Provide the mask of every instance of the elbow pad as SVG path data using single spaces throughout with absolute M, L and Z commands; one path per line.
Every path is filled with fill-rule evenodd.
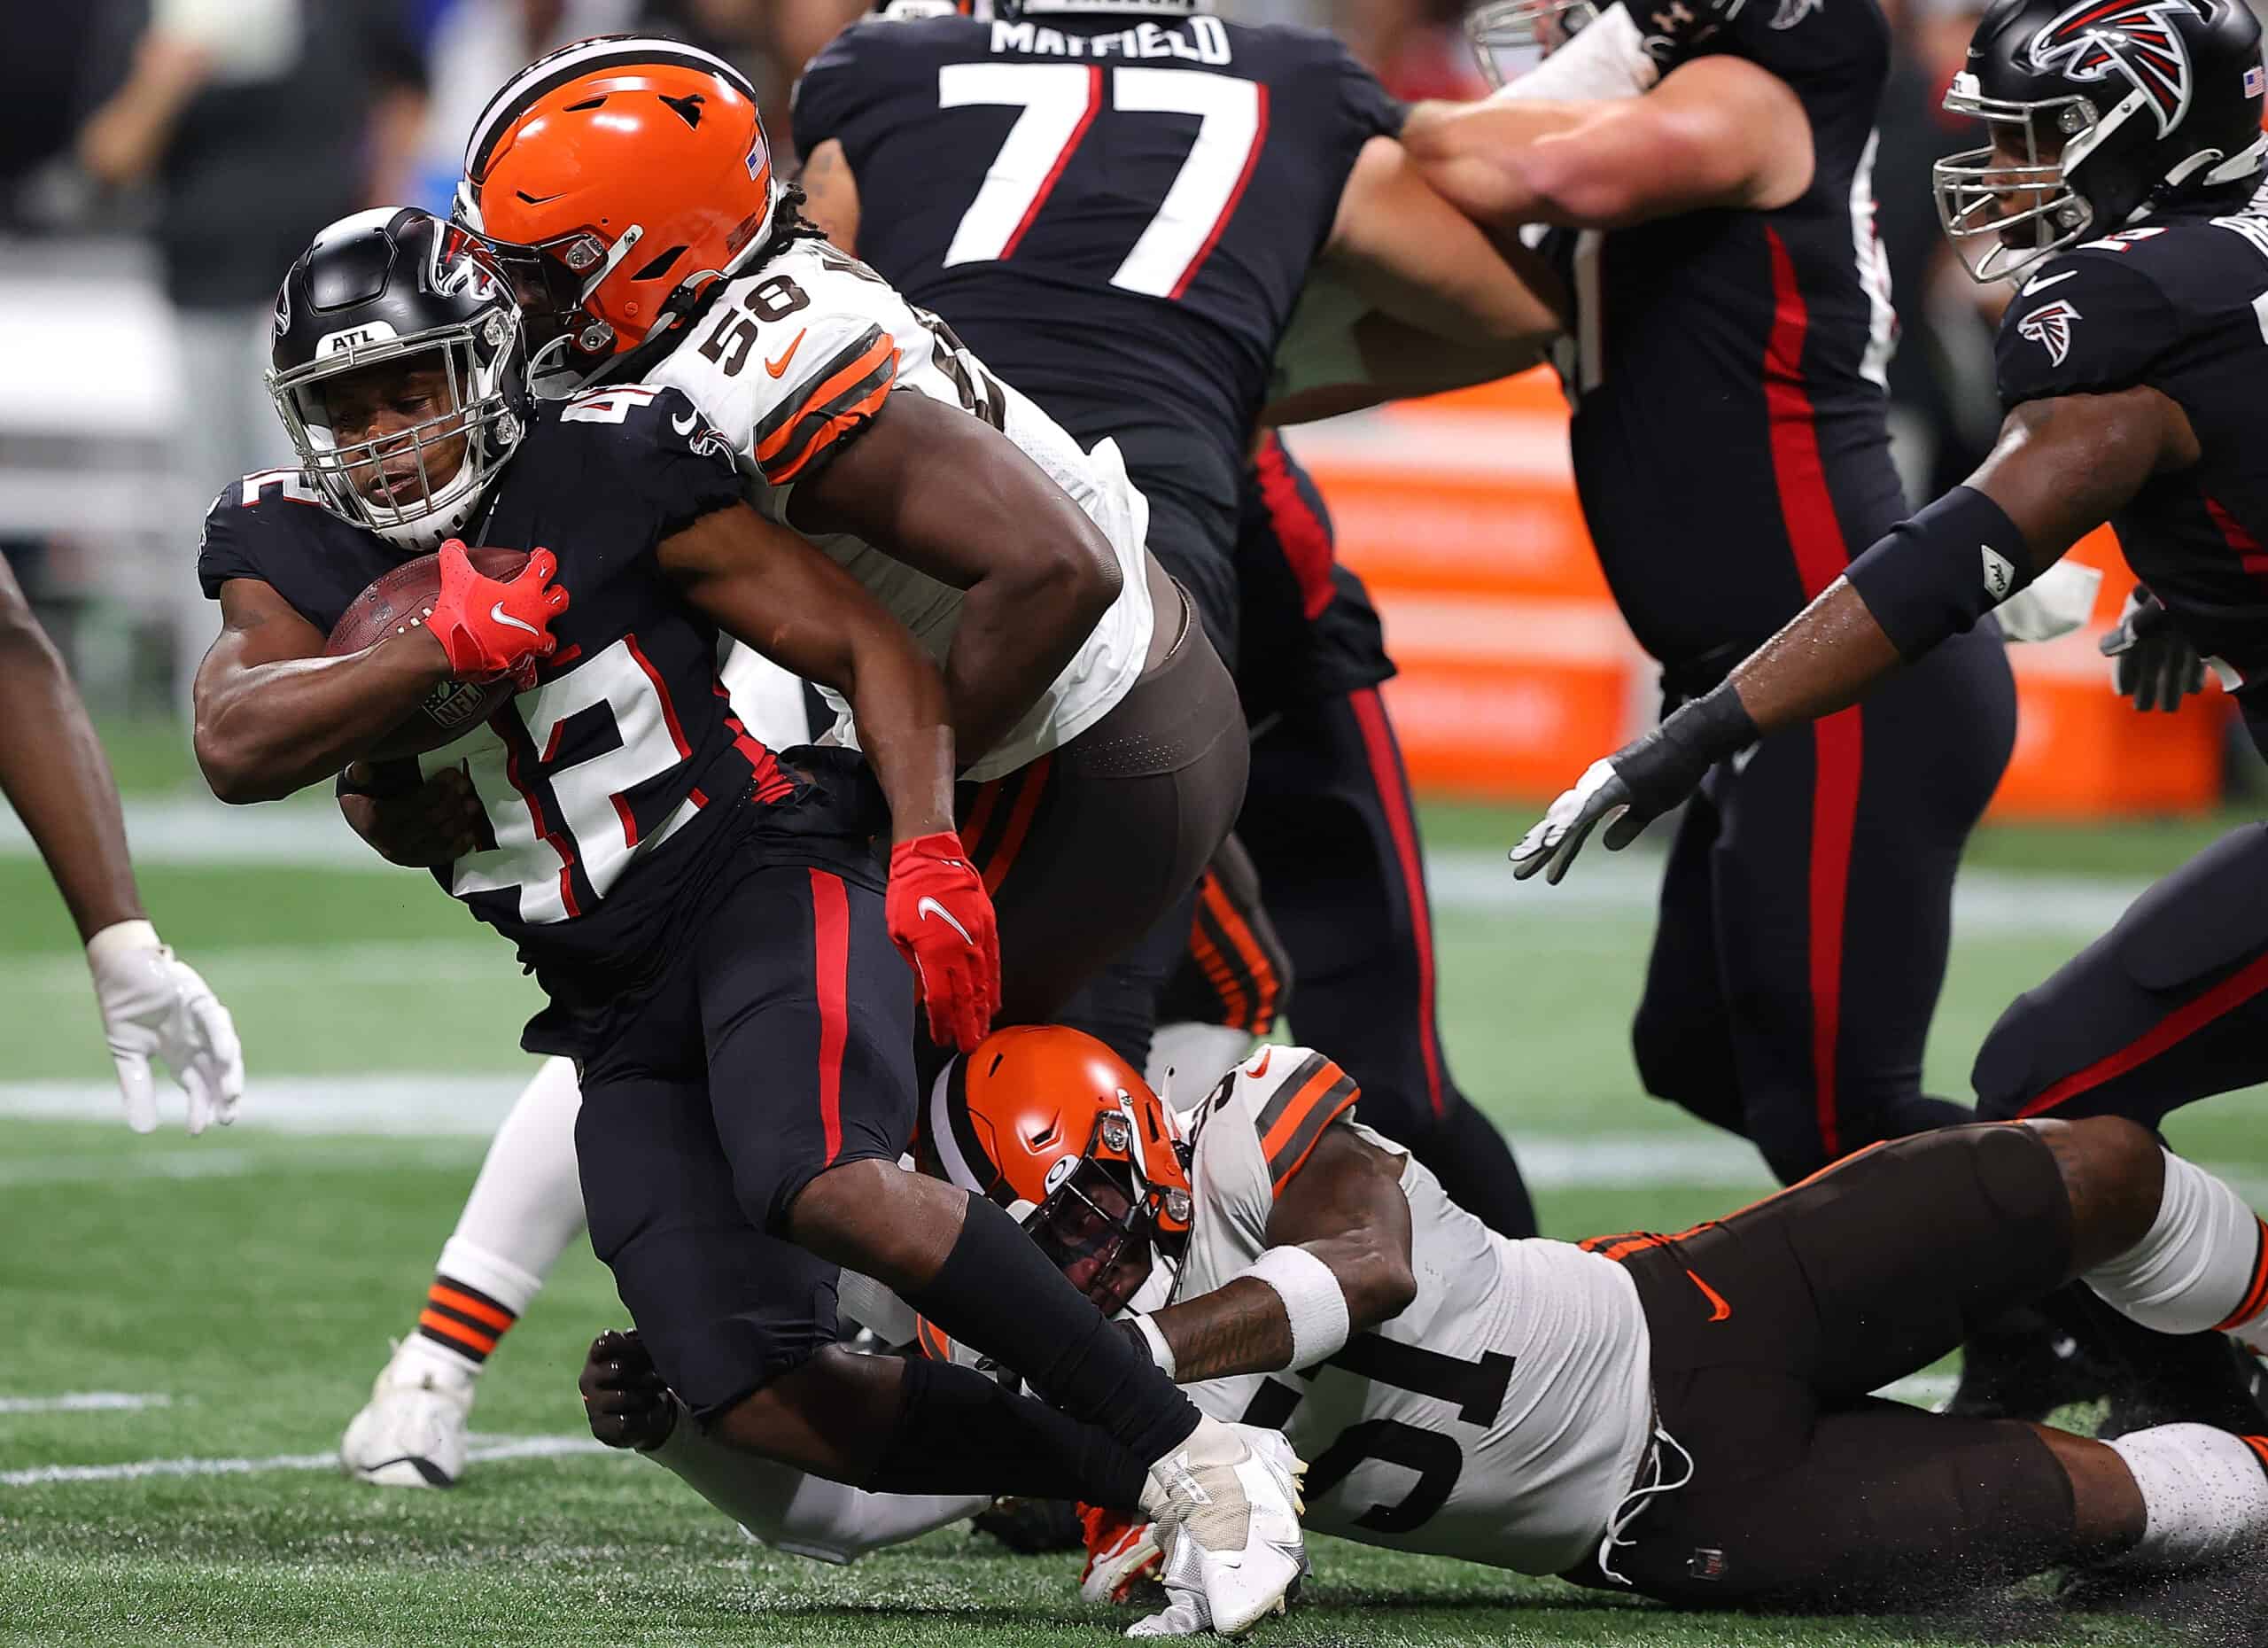
M 1968 632 L 1983 615 L 2031 583 L 2034 575 L 2031 553 L 2019 530 L 2000 508 L 1981 492 L 1961 486 L 1897 526 L 1850 564 L 1845 575 L 1904 659 L 1912 662 L 1953 634 Z

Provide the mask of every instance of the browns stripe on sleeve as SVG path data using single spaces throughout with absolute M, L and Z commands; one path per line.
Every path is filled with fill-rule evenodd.
M 766 479 L 775 485 L 789 483 L 805 472 L 818 456 L 873 416 L 897 382 L 897 350 L 889 336 L 874 324 L 817 369 L 794 394 L 758 424 L 756 431 L 756 459 Z
M 1325 1128 L 1353 1108 L 1360 1094 L 1355 1080 L 1333 1062 L 1319 1054 L 1310 1054 L 1277 1090 L 1255 1119 L 1274 1193 L 1279 1196 L 1290 1178 L 1296 1174 Z

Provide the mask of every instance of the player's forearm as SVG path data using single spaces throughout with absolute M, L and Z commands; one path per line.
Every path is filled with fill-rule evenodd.
M 1313 1279 L 1303 1285 L 1336 1290 L 1344 1315 L 1343 1328 L 1335 1324 L 1323 1350 L 1303 1349 L 1283 1291 L 1255 1275 L 1240 1276 L 1205 1295 L 1169 1307 L 1153 1318 L 1173 1354 L 1173 1377 L 1180 1383 L 1303 1367 L 1326 1358 L 1349 1336 L 1379 1325 L 1406 1310 L 1416 1290 L 1406 1256 L 1398 1257 L 1365 1227 L 1296 1244 L 1299 1252 L 1319 1263 L 1329 1277 L 1308 1264 Z
M 1901 663 L 1899 651 L 1850 582 L 1839 578 L 1803 611 L 1731 672 L 1731 684 L 1760 735 L 1821 718 L 1854 704 Z
M 28 611 L 12 604 L 0 610 L 0 789 L 28 830 L 48 865 L 82 939 L 114 923 L 144 916 L 130 861 L 114 781 L 89 717 L 54 649 Z
M 946 716 L 946 692 L 938 673 L 903 632 L 876 626 L 874 632 L 853 636 L 847 678 L 831 684 L 849 702 L 862 748 L 889 802 L 894 841 L 903 842 L 954 828 L 953 801 L 956 739 Z
M 368 754 L 450 675 L 439 642 L 422 629 L 347 656 L 284 660 L 245 667 L 212 667 L 200 671 L 196 691 L 195 749 L 201 769 L 217 798 L 234 805 L 276 799 L 330 778 Z
M 1079 652 L 1121 593 L 1120 573 L 1107 540 L 1089 524 L 1086 538 L 1069 544 L 1033 542 L 1030 554 L 1010 567 L 982 578 L 967 590 L 944 670 L 957 745 L 964 762 L 973 764 L 1004 739 Z
M 1421 103 L 1413 108 L 1400 139 L 1431 185 L 1469 217 L 1482 224 L 1511 226 L 1534 220 L 1538 192 L 1526 173 L 1523 158 L 1527 148 L 1541 139 L 1570 131 L 1596 113 L 1595 106 L 1566 101 L 1494 99 L 1481 104 Z

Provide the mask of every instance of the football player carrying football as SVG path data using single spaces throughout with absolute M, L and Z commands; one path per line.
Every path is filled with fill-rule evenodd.
M 1133 1306 L 1126 1329 L 1212 1413 L 1283 1426 L 1310 1465 L 1308 1523 L 1363 1542 L 1619 1587 L 1688 1605 L 1909 1609 L 2053 1566 L 2111 1565 L 2128 1573 L 2189 1566 L 2255 1550 L 2268 1530 L 2268 1438 L 2177 1422 L 2101 1442 L 2023 1421 L 1950 1418 L 1868 1395 L 1952 1349 L 1969 1325 L 2079 1277 L 2112 1306 L 2163 1328 L 2257 1327 L 2268 1310 L 2262 1224 L 2229 1189 L 2120 1117 L 1953 1128 L 1863 1151 L 1806 1183 L 1690 1231 L 1561 1241 L 1502 1239 L 1454 1203 L 1399 1144 L 1356 1122 L 1357 1084 L 1327 1057 L 1300 1047 L 1267 1047 L 1184 1116 L 1169 1116 L 1130 1068 L 1075 1031 L 1004 1030 L 936 1084 L 925 1107 L 922 1150 L 929 1169 L 1009 1209 L 1060 1271 L 1107 1311 Z M 762 1536 L 838 1557 L 919 1530 L 906 1508 L 782 1497 L 782 1483 L 708 1476 L 703 1491 Z M 601 1438 L 680 1458 L 703 1450 L 633 1344 L 595 1345 L 582 1383 Z M 1097 1519 L 1090 1595 L 1121 1590 L 1148 1553 L 1139 1531 Z M 1157 1633 L 1204 1629 L 1203 1603 L 1168 1563 Z M 910 1331 L 861 1287 L 849 1294 L 881 1332 Z
M 541 406 L 528 393 L 519 308 L 484 241 L 414 210 L 379 209 L 333 224 L 294 265 L 277 299 L 273 393 L 304 467 L 232 486 L 208 515 L 198 572 L 224 624 L 197 678 L 197 753 L 216 793 L 233 802 L 276 797 L 363 761 L 449 682 L 511 683 L 509 701 L 471 732 L 417 759 L 420 770 L 462 764 L 486 814 L 480 849 L 436 868 L 436 879 L 516 945 L 548 995 L 522 1044 L 579 1062 L 577 1146 L 594 1245 L 667 1375 L 717 1442 L 864 1487 L 1077 1494 L 1159 1509 L 1226 1630 L 1241 1630 L 1279 1603 L 1300 1566 L 1294 1460 L 1279 1438 L 1208 1420 L 1132 1349 L 993 1207 L 897 1168 L 913 1118 L 913 990 L 897 948 L 921 972 L 932 1016 L 973 1043 L 992 1006 L 990 904 L 951 828 L 952 739 L 944 683 L 899 624 L 828 559 L 748 507 L 729 447 L 676 390 L 622 383 Z M 1029 1377 L 1060 1408 L 1007 1395 L 981 1375 L 849 1356 L 835 1346 L 835 1264 L 848 1257 Z M 859 719 L 872 769 L 848 750 L 801 750 L 784 762 L 745 733 L 717 679 L 720 631 L 842 694 Z M 377 642 L 327 657 L 325 640 L 366 586 L 439 542 L 438 588 Z M 517 573 L 486 577 L 452 533 L 526 554 Z M 1059 530 L 1099 541 L 1085 516 L 1062 501 Z M 885 823 L 897 841 L 886 882 L 870 843 Z

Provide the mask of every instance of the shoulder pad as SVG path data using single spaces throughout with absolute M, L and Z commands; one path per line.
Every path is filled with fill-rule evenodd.
M 299 531 L 317 532 L 330 517 L 324 512 L 317 488 L 297 468 L 256 471 L 223 488 L 206 513 L 199 538 L 198 568 L 200 585 L 207 597 L 217 597 L 221 584 L 240 577 L 274 581 L 261 556 Z M 309 553 L 303 545 L 295 553 Z
M 1207 1108 L 1222 1113 L 1207 1120 L 1207 1130 L 1239 1119 L 1257 1136 L 1273 1193 L 1279 1195 L 1304 1162 L 1325 1128 L 1336 1120 L 1351 1119 L 1360 1090 L 1351 1077 L 1327 1057 L 1306 1048 L 1270 1045 L 1260 1049 L 1248 1062 L 1231 1073 Z
M 652 372 L 653 381 L 680 390 L 773 486 L 786 486 L 815 471 L 842 440 L 873 417 L 897 381 L 898 355 L 894 332 L 915 323 L 893 288 L 857 261 L 809 241 L 731 283 L 673 354 Z
M 2110 392 L 2146 381 L 2149 370 L 2175 340 L 2175 312 L 2142 261 L 2125 255 L 2131 243 L 2122 235 L 2078 247 L 2048 261 L 2023 283 L 2002 315 L 1995 339 L 1996 373 L 2000 396 L 2007 406 L 2070 393 Z

